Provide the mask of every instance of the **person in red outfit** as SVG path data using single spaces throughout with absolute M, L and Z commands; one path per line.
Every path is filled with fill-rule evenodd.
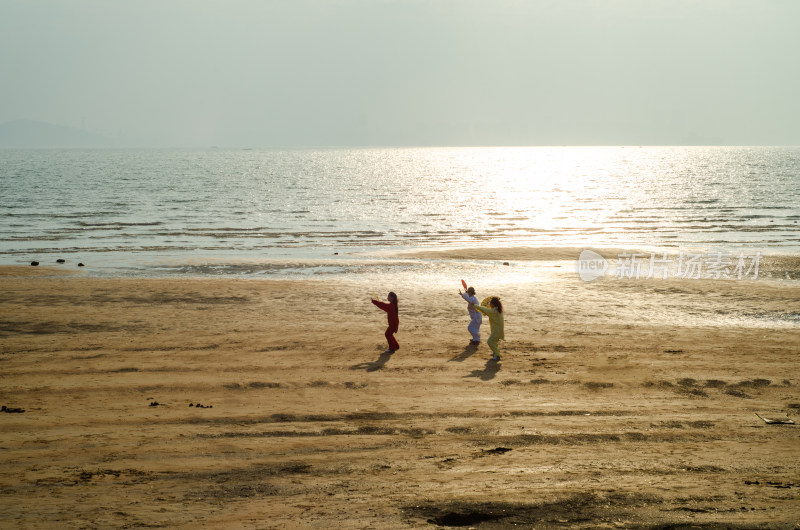
M 383 353 L 393 353 L 400 347 L 394 336 L 394 334 L 398 332 L 399 323 L 398 310 L 398 300 L 397 295 L 393 292 L 389 292 L 388 297 L 389 302 L 382 302 L 374 298 L 372 299 L 372 303 L 387 313 L 388 325 L 385 334 L 388 344 L 388 349 Z

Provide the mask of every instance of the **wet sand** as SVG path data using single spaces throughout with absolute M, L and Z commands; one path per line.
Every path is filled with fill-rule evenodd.
M 438 526 L 507 527 L 657 527 L 661 525 L 794 528 L 800 515 L 800 425 L 768 425 L 758 417 L 796 417 L 800 408 L 800 327 L 791 319 L 800 312 L 800 286 L 795 282 L 678 281 L 523 283 L 496 288 L 507 308 L 503 362 L 489 362 L 488 346 L 469 347 L 467 310 L 455 287 L 400 287 L 400 351 L 383 355 L 385 315 L 369 303 L 369 288 L 355 277 L 329 280 L 113 279 L 26 273 L 29 269 L 3 268 L 0 278 L 0 404 L 25 411 L 0 413 L 0 526 L 20 528 L 89 527 L 397 528 Z

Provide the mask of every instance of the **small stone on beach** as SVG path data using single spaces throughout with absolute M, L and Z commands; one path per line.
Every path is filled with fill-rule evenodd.
M 511 448 L 503 447 L 496 447 L 498 448 L 491 449 L 484 451 L 488 454 L 503 454 L 507 452 L 512 450 Z

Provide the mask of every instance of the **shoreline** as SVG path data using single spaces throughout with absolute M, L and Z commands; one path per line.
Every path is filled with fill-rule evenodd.
M 725 280 L 736 279 L 737 263 L 744 266 L 739 272 L 739 276 L 758 259 L 757 279 L 800 280 L 800 252 L 719 254 L 715 251 L 680 251 L 676 249 L 645 250 L 633 248 L 598 247 L 469 246 L 435 249 L 426 247 L 333 253 L 329 256 L 260 257 L 246 256 L 221 256 L 217 255 L 159 258 L 149 262 L 140 256 L 129 262 L 94 266 L 89 259 L 86 267 L 78 267 L 69 260 L 64 264 L 44 262 L 38 267 L 20 264 L 0 264 L 0 275 L 21 274 L 40 275 L 68 273 L 89 277 L 137 277 L 146 278 L 197 277 L 259 277 L 284 279 L 344 276 L 354 273 L 370 272 L 383 268 L 398 269 L 407 268 L 426 274 L 435 269 L 426 265 L 439 264 L 443 266 L 464 267 L 467 273 L 471 267 L 490 265 L 494 263 L 520 265 L 526 267 L 555 266 L 574 269 L 587 250 L 607 262 L 608 268 L 607 277 L 613 277 L 619 268 L 635 260 L 642 277 L 646 277 L 649 268 L 659 276 L 659 269 L 654 269 L 649 260 L 665 262 L 670 274 L 668 279 L 680 274 L 679 260 L 688 261 L 692 256 L 707 265 L 714 261 L 726 260 L 725 269 L 730 277 L 715 278 Z M 694 279 L 702 279 L 709 273 L 700 269 Z M 749 277 L 755 276 L 751 268 Z

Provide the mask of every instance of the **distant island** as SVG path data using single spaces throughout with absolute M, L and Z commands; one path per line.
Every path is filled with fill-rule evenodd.
M 30 120 L 17 120 L 0 124 L 0 148 L 89 148 L 112 147 L 117 143 L 112 139 L 98 134 L 88 132 L 77 128 Z

